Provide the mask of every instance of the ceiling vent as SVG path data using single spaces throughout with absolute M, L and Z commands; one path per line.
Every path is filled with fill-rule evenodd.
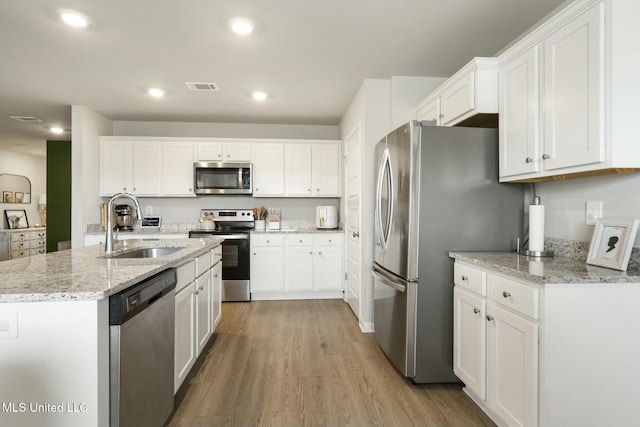
M 215 83 L 205 82 L 185 82 L 186 86 L 191 90 L 198 91 L 219 91 L 219 87 Z
M 35 117 L 27 116 L 11 116 L 9 117 L 20 122 L 31 123 L 40 123 L 44 121 L 40 119 Z

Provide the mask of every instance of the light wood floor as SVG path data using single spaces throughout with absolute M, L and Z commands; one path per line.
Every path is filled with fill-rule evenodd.
M 169 421 L 169 426 L 464 426 L 496 426 L 461 390 L 461 385 L 414 385 L 395 371 L 377 345 L 372 334 L 361 333 L 354 315 L 342 300 L 310 300 L 306 301 L 267 301 L 223 304 L 223 317 L 214 337 L 216 342 L 208 348 L 204 361 L 183 392 L 184 397 Z

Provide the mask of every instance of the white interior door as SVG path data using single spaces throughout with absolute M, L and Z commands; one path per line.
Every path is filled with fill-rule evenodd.
M 346 239 L 347 243 L 346 248 L 347 260 L 346 264 L 347 278 L 346 300 L 356 317 L 360 318 L 360 291 L 361 287 L 360 268 L 361 256 L 360 233 L 361 174 L 360 169 L 361 134 L 359 122 L 355 130 L 349 135 L 345 141 L 346 160 L 345 165 L 346 201 L 345 205 L 346 213 Z

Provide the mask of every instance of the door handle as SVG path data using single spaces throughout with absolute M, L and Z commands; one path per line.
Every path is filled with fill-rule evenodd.
M 359 232 L 353 232 L 352 236 L 355 238 L 358 238 L 359 236 Z

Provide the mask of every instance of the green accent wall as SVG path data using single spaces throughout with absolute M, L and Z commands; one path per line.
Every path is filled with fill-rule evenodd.
M 47 171 L 46 176 L 47 198 L 47 243 L 46 248 L 47 252 L 52 252 L 57 251 L 58 242 L 71 241 L 71 141 L 47 141 Z

